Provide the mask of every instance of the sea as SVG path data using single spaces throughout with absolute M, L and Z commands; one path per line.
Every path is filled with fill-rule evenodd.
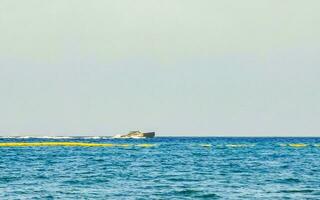
M 0 137 L 0 144 L 10 143 L 12 146 L 0 146 L 0 199 L 8 200 L 15 199 L 130 199 L 146 200 L 153 199 L 273 199 L 320 199 L 320 138 L 258 137 L 159 137 L 148 139 L 114 139 L 107 137 Z M 41 142 L 112 144 L 114 146 L 15 146 L 15 143 L 43 143 Z

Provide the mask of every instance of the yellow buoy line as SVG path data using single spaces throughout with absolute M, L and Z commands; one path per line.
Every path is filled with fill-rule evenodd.
M 294 147 L 298 148 L 303 147 L 307 147 L 312 145 L 301 143 L 293 143 L 289 144 L 279 144 L 279 146 L 284 147 Z M 319 145 L 315 144 L 313 146 L 317 147 L 320 147 Z
M 21 147 L 52 146 L 56 146 L 83 147 L 151 147 L 158 146 L 155 144 L 122 144 L 100 143 L 95 143 L 75 142 L 0 142 L 0 147 Z M 284 147 L 290 147 L 299 148 L 311 146 L 320 147 L 320 144 L 316 144 L 312 145 L 301 143 L 292 143 L 288 144 L 278 144 L 279 146 Z M 216 147 L 241 148 L 239 147 L 253 147 L 256 145 L 254 144 L 228 144 L 222 145 L 216 145 Z M 209 148 L 213 147 L 215 145 L 209 144 L 197 144 L 202 147 Z
M 200 146 L 209 148 L 213 146 L 210 144 L 200 144 Z
M 94 143 L 74 142 L 3 142 L 5 143 L 0 143 L 0 147 L 24 147 L 43 146 L 66 146 L 71 147 L 69 146 L 80 147 L 128 147 L 132 146 L 141 147 L 153 147 L 156 145 L 154 144 L 120 144 L 100 143 Z
M 301 143 L 296 143 L 298 144 L 290 144 L 287 146 L 294 147 L 306 147 L 309 145 Z
M 279 146 L 284 147 L 290 147 L 299 148 L 311 146 L 318 147 L 320 147 L 320 144 L 316 144 L 310 145 L 312 144 L 298 143 L 292 143 L 288 144 L 278 144 Z M 225 147 L 232 148 L 251 147 L 253 147 L 257 145 L 255 144 L 223 144 L 225 145 L 220 144 L 218 145 L 216 145 L 216 147 L 220 147 L 221 148 Z M 214 145 L 208 144 L 199 144 L 199 146 L 204 147 L 211 147 Z

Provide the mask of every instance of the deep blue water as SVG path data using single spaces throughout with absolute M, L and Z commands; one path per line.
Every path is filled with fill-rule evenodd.
M 1 138 L 0 142 L 70 141 L 92 142 L 97 143 L 156 144 L 155 147 L 144 148 L 135 146 L 127 147 L 0 147 L 0 199 L 280 199 L 320 199 L 320 147 L 313 146 L 320 143 L 320 138 L 222 138 L 161 137 L 152 139 L 85 139 L 81 138 L 59 139 L 29 138 L 25 139 L 9 138 Z M 279 144 L 304 143 L 309 146 L 298 148 L 281 145 Z M 200 144 L 211 144 L 213 147 L 204 147 Z M 231 146 L 241 144 L 246 146 Z

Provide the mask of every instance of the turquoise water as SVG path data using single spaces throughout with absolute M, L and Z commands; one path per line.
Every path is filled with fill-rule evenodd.
M 69 141 L 96 143 L 155 144 L 156 146 L 147 148 L 134 146 L 124 147 L 0 147 L 0 199 L 281 199 L 320 199 L 320 147 L 314 146 L 320 143 L 320 138 L 212 138 L 172 137 L 161 137 L 152 139 L 66 138 L 62 139 L 46 138 L 1 138 L 0 142 L 14 142 Z M 309 145 L 301 148 L 280 145 L 302 143 Z

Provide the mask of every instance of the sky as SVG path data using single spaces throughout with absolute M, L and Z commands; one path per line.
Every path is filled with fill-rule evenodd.
M 81 0 L 0 0 L 0 136 L 45 135 L 114 135 L 132 130 L 153 131 L 162 136 L 320 136 L 320 24 L 320 1 L 316 0 L 303 1 L 299 0 L 218 0 L 116 0 L 97 0 L 93 1 Z

